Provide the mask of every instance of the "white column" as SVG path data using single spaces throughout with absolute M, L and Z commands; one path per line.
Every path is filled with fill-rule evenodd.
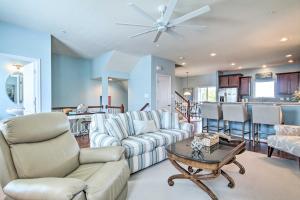
M 103 106 L 109 105 L 108 104 L 108 87 L 109 89 L 108 76 L 106 75 L 105 74 L 102 78 L 102 102 Z

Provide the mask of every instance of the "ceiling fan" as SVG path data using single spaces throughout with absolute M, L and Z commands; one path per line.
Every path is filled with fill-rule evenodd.
M 140 27 L 147 28 L 146 30 L 137 34 L 130 36 L 130 38 L 138 37 L 139 36 L 150 33 L 155 32 L 156 32 L 156 35 L 153 41 L 154 43 L 157 42 L 161 35 L 161 34 L 165 32 L 175 36 L 179 36 L 180 35 L 173 30 L 172 31 L 173 28 L 178 27 L 180 26 L 184 28 L 188 27 L 189 26 L 184 26 L 178 25 L 186 21 L 191 19 L 208 12 L 210 11 L 210 7 L 207 5 L 200 8 L 175 19 L 171 19 L 171 17 L 173 13 L 178 0 L 170 0 L 167 6 L 166 5 L 162 5 L 158 7 L 160 14 L 161 15 L 159 19 L 155 19 L 142 9 L 133 3 L 129 3 L 128 5 L 130 6 L 144 17 L 147 18 L 153 22 L 153 24 L 151 25 L 147 25 L 128 23 L 117 23 L 117 25 L 129 26 L 136 27 Z M 205 26 L 197 26 L 202 29 L 207 27 Z

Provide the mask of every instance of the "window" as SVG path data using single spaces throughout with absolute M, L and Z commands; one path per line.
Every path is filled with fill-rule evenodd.
M 274 94 L 274 81 L 267 81 L 263 82 L 255 82 L 255 97 L 275 97 Z
M 196 88 L 195 97 L 195 101 L 198 102 L 208 101 L 215 102 L 216 100 L 216 87 L 199 87 L 201 88 Z

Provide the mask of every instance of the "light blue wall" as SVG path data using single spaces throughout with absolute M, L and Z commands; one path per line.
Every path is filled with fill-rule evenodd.
M 152 70 L 151 59 L 151 55 L 149 55 L 141 58 L 134 68 L 132 69 L 128 82 L 128 106 L 129 110 L 138 110 L 144 105 L 147 103 L 151 103 L 151 77 Z
M 102 77 L 103 68 L 105 67 L 111 58 L 113 53 L 113 51 L 108 51 L 110 52 L 105 53 L 100 56 L 93 59 L 92 60 L 92 65 L 91 76 L 94 80 L 95 79 Z
M 50 34 L 46 33 L 39 32 L 27 29 L 21 27 L 6 23 L 0 21 L 0 53 L 10 54 L 14 55 L 27 57 L 31 58 L 40 59 L 41 63 L 41 106 L 43 112 L 51 111 L 51 38 Z
M 152 76 L 151 81 L 152 81 L 151 85 L 152 85 L 151 108 L 154 109 L 156 109 L 156 93 L 157 79 L 157 75 L 161 74 L 162 75 L 166 75 L 171 76 L 171 103 L 173 103 L 175 102 L 174 98 L 175 84 L 175 62 L 162 58 L 156 56 L 152 56 L 151 64 L 152 68 Z M 157 71 L 156 68 L 158 66 L 162 67 L 162 69 L 161 71 Z
M 91 79 L 90 75 L 92 70 L 92 60 L 72 57 L 58 54 L 52 54 L 52 97 L 53 107 L 76 106 L 82 103 L 88 105 L 99 105 L 100 101 L 100 95 L 102 95 L 102 84 L 100 79 Z M 112 96 L 112 105 L 117 106 L 124 104 L 126 109 L 127 107 L 128 97 L 126 88 L 118 81 L 114 81 L 108 83 L 108 95 Z
M 100 87 L 100 80 L 93 80 L 90 78 L 91 68 L 91 61 L 87 59 L 77 58 L 72 57 L 63 55 L 53 54 L 52 57 L 52 97 L 53 107 L 68 106 L 76 106 L 82 103 L 89 105 L 99 105 Z
M 9 59 L 3 58 L 5 57 L 0 57 L 0 120 L 1 120 L 6 118 L 10 116 L 6 114 L 6 109 L 8 108 L 12 108 L 16 107 L 16 104 L 11 101 L 8 97 L 6 93 L 6 88 L 5 86 L 6 80 L 9 74 L 11 73 L 8 68 L 8 65 L 11 64 Z
M 172 80 L 171 90 L 173 94 L 175 87 L 175 63 L 169 60 L 154 56 L 150 55 L 142 57 L 136 65 L 131 72 L 129 76 L 128 87 L 128 96 L 129 110 L 138 110 L 147 103 L 150 103 L 150 109 L 156 109 L 156 78 L 157 74 L 170 75 Z M 158 72 L 156 70 L 156 66 L 161 66 L 163 70 Z M 172 95 L 172 103 L 173 101 L 174 95 Z

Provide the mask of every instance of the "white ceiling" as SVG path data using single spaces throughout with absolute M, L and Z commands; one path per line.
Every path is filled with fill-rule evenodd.
M 209 26 L 206 30 L 201 31 L 185 30 L 179 27 L 176 31 L 183 35 L 183 38 L 175 38 L 167 34 L 163 34 L 158 43 L 159 47 L 152 43 L 155 33 L 132 39 L 127 36 L 140 32 L 140 28 L 123 27 L 115 24 L 117 22 L 125 22 L 145 24 L 151 24 L 149 20 L 142 17 L 126 4 L 130 1 L 120 0 L 91 0 L 87 1 L 77 0 L 0 0 L 0 20 L 51 33 L 57 39 L 53 39 L 53 47 L 55 52 L 91 58 L 111 50 L 116 50 L 135 55 L 142 55 L 151 54 L 173 60 L 178 63 L 183 62 L 179 60 L 180 55 L 185 57 L 186 67 L 177 69 L 176 74 L 183 77 L 188 70 L 191 75 L 204 74 L 219 70 L 235 69 L 240 65 L 244 68 L 258 67 L 264 64 L 274 65 L 287 63 L 286 54 L 293 54 L 294 62 L 300 62 L 300 0 L 179 0 L 173 18 L 184 14 L 207 4 L 211 5 L 211 12 L 186 22 L 186 24 L 195 24 Z M 153 16 L 158 18 L 157 6 L 168 3 L 168 0 L 131 0 Z M 283 43 L 279 41 L 281 37 L 288 37 L 288 41 Z M 218 53 L 215 57 L 208 56 L 212 52 Z M 235 62 L 237 66 L 230 66 L 230 62 Z

